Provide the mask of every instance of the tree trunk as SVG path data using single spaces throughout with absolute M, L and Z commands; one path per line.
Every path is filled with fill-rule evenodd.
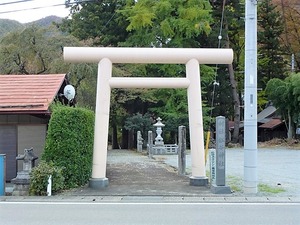
M 128 131 L 128 149 L 134 149 L 135 147 L 134 136 L 134 132 L 135 131 L 132 130 Z
M 119 149 L 118 139 L 117 134 L 118 134 L 117 129 L 117 125 L 114 123 L 112 123 L 112 149 Z
M 128 129 L 127 131 L 124 127 L 122 130 L 122 143 L 121 148 L 124 149 L 128 149 Z
M 289 120 L 288 128 L 288 132 L 287 136 L 288 140 L 292 139 L 293 135 L 292 128 L 293 127 L 292 124 L 292 119 L 290 114 L 290 110 L 288 110 L 288 122 Z
M 240 116 L 240 103 L 239 96 L 237 91 L 237 87 L 234 75 L 234 71 L 233 66 L 234 65 L 230 64 L 228 66 L 230 81 L 232 89 L 232 93 L 234 106 L 234 129 L 232 137 L 232 142 L 234 143 L 238 143 L 239 139 L 239 134 Z M 229 48 L 229 38 L 227 34 L 227 38 L 226 47 Z

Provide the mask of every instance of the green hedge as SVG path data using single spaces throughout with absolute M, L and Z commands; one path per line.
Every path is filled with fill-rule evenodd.
M 91 175 L 92 163 L 93 144 L 94 122 L 94 113 L 89 110 L 81 108 L 75 108 L 63 106 L 55 106 L 49 124 L 49 126 L 46 141 L 45 149 L 41 158 L 46 161 L 53 161 L 56 165 L 64 168 L 63 173 L 65 180 L 65 188 L 71 188 L 86 184 Z
M 49 162 L 41 161 L 38 166 L 34 167 L 31 172 L 30 175 L 30 181 L 29 194 L 32 195 L 44 196 L 47 195 L 47 189 L 49 176 L 52 175 L 52 192 L 58 192 L 64 189 L 64 185 L 63 168 L 55 166 L 54 162 Z

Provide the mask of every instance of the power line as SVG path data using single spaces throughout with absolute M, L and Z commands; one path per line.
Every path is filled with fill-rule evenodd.
M 218 48 L 222 47 L 221 46 L 222 34 L 224 18 L 225 10 L 226 0 L 223 0 L 222 10 L 222 14 L 220 24 L 220 26 L 218 38 Z M 218 64 L 216 64 L 215 69 L 215 74 L 213 86 L 212 99 L 211 103 L 210 120 L 210 124 L 212 120 L 212 114 L 214 102 L 215 93 L 216 85 L 218 85 L 220 84 L 216 81 L 217 77 Z
M 6 5 L 20 3 L 34 1 L 32 0 L 20 0 L 18 1 L 10 2 L 0 3 L 0 7 L 2 5 Z
M 8 11 L 0 12 L 0 14 L 4 14 L 23 11 L 33 10 L 47 8 L 51 7 L 62 6 L 66 4 L 55 4 L 53 5 L 48 6 L 44 6 L 29 8 L 16 10 L 12 10 Z
M 18 12 L 32 10 L 42 9 L 45 8 L 61 6 L 65 6 L 67 4 L 63 3 L 59 3 L 61 4 L 56 4 L 45 6 L 36 7 L 21 9 L 5 11 L 0 12 L 0 14 L 4 14 Z M 81 0 L 83 1 L 72 2 L 68 3 L 68 7 L 69 6 L 82 3 L 86 3 L 95 2 L 95 0 Z M 10 2 L 4 3 L 0 3 L 0 5 L 16 4 L 26 2 L 33 1 L 35 0 L 21 0 L 19 1 Z

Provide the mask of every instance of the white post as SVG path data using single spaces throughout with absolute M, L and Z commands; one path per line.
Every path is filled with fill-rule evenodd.
M 47 196 L 51 196 L 52 194 L 52 176 L 51 174 L 48 178 L 47 192 Z
M 244 193 L 257 193 L 257 0 L 246 0 L 245 40 L 245 93 L 244 102 L 245 108 L 244 115 L 245 113 L 244 122 Z
M 206 177 L 205 164 L 204 138 L 203 131 L 202 110 L 201 87 L 199 62 L 195 59 L 192 59 L 187 62 L 186 67 L 186 77 L 190 80 L 190 84 L 187 90 L 188 94 L 189 123 L 190 135 L 191 154 L 192 164 L 192 175 L 190 178 L 190 184 L 196 186 L 204 186 L 208 184 L 208 178 Z
M 110 98 L 111 89 L 109 85 L 109 80 L 112 75 L 112 63 L 108 58 L 103 58 L 99 63 L 98 68 L 97 87 L 95 121 L 94 144 L 93 159 L 92 176 L 88 185 L 92 188 L 103 188 L 107 187 L 108 183 L 108 179 L 106 177 L 106 171 L 107 155 L 108 143 L 107 143 L 109 124 Z

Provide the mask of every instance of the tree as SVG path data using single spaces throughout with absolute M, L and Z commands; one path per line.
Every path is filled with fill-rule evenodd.
M 120 45 L 125 46 L 156 47 L 201 47 L 199 36 L 201 34 L 207 35 L 210 31 L 211 13 L 211 8 L 208 1 L 173 1 L 167 0 L 157 1 L 141 0 L 136 2 L 129 1 L 124 9 L 118 11 L 130 22 L 126 30 L 130 32 L 128 39 Z M 161 117 L 168 123 L 172 123 L 172 125 L 178 126 L 183 120 L 187 121 L 187 113 L 186 90 L 180 90 L 164 89 L 162 90 L 156 90 L 153 92 L 158 101 L 156 105 L 148 106 L 148 110 Z M 146 65 L 144 68 L 144 74 L 148 76 L 162 77 L 169 76 L 185 76 L 185 67 L 182 65 Z M 212 81 L 213 68 L 205 66 L 201 66 L 202 82 L 208 80 Z M 169 96 L 167 99 L 165 96 Z
M 72 15 L 72 19 L 64 19 L 62 24 L 58 26 L 62 29 L 60 30 L 66 31 L 78 38 L 80 40 L 92 40 L 92 46 L 117 46 L 119 42 L 124 42 L 128 34 L 126 28 L 128 24 L 126 19 L 122 18 L 122 15 L 117 13 L 117 10 L 122 8 L 126 1 L 121 0 L 117 0 L 87 1 L 75 0 L 76 4 L 70 4 L 70 0 L 66 0 L 66 5 L 70 7 L 70 12 Z
M 3 37 L 0 44 L 1 46 L 1 73 L 6 74 L 40 74 L 46 72 L 48 69 L 49 55 L 43 46 L 44 42 L 42 42 L 43 38 L 43 31 L 33 26 L 20 31 L 9 33 Z
M 259 45 L 258 52 L 258 86 L 264 89 L 266 84 L 270 79 L 275 78 L 283 79 L 287 76 L 285 75 L 286 69 L 286 63 L 284 59 L 285 54 L 281 45 L 280 38 L 282 35 L 284 30 L 283 25 L 283 20 L 276 6 L 272 4 L 272 0 L 264 0 L 259 4 L 258 11 L 258 41 Z
M 55 26 L 52 26 L 45 28 L 34 26 L 30 26 L 23 29 L 13 31 L 7 34 L 0 39 L 0 74 L 40 74 L 63 73 L 67 74 L 68 80 L 76 88 L 76 101 L 79 105 L 93 108 L 95 104 L 96 82 L 96 76 L 95 76 L 97 69 L 96 65 L 84 63 L 76 64 L 72 64 L 64 62 L 63 55 L 63 46 L 83 46 L 83 43 L 79 42 L 79 40 L 58 30 Z
M 284 26 L 284 32 L 282 36 L 281 35 L 283 45 L 285 46 L 285 51 L 288 55 L 287 54 L 287 58 L 290 62 L 291 55 L 294 54 L 295 56 L 295 72 L 299 72 L 300 70 L 300 51 L 299 53 L 300 45 L 300 8 L 299 1 L 297 0 L 273 0 L 274 4 L 276 4 L 280 10 L 281 11 L 282 19 Z
M 300 81 L 300 73 L 294 73 L 287 77 L 284 81 L 278 78 L 274 78 L 270 80 L 267 84 L 266 89 L 266 93 L 269 99 L 280 112 L 285 121 L 289 123 L 287 125 L 288 129 L 288 137 L 289 139 L 293 137 L 295 129 L 295 126 L 299 125 L 299 121 L 300 93 L 300 87 L 299 89 Z
M 118 11 L 128 20 L 129 24 L 126 30 L 130 32 L 130 34 L 125 44 L 132 46 L 149 47 L 199 47 L 199 40 L 195 40 L 195 37 L 203 33 L 207 34 L 211 31 L 210 22 L 212 21 L 210 4 L 208 0 L 195 0 L 191 1 L 171 0 L 154 1 L 150 0 L 140 0 L 136 2 L 129 1 L 123 10 Z
M 208 0 L 204 1 L 199 0 L 187 1 L 172 0 L 154 1 L 145 0 L 133 1 L 130 0 L 126 1 L 118 1 L 84 2 L 78 1 L 78 4 L 71 8 L 71 21 L 63 24 L 67 27 L 60 26 L 83 40 L 92 39 L 92 45 L 116 46 L 161 47 L 200 47 L 202 40 L 200 34 L 206 35 L 211 31 L 210 24 L 212 21 L 211 12 L 211 8 Z M 112 92 L 111 123 L 113 127 L 112 136 L 113 146 L 117 146 L 116 139 L 118 127 L 125 122 L 124 118 L 139 113 L 144 114 L 154 107 L 158 108 L 170 101 L 172 101 L 164 98 L 161 102 L 157 97 L 157 90 L 123 90 L 119 89 Z M 153 76 L 157 77 L 172 76 L 185 76 L 185 69 L 183 65 L 118 65 L 113 67 L 117 72 L 114 76 L 118 75 L 123 76 Z M 103 24 L 116 28 L 113 34 L 116 38 L 125 31 L 124 36 L 116 41 L 111 37 L 100 32 Z M 206 66 L 201 66 L 202 82 L 207 82 L 204 80 L 212 80 L 213 69 Z M 128 134 L 126 129 L 122 129 L 123 135 L 123 141 Z M 171 90 L 164 90 L 165 96 L 170 96 Z M 90 29 L 94 29 L 98 25 L 97 31 L 90 31 Z M 103 10 L 108 6 L 111 10 Z M 180 94 L 179 91 L 171 94 Z M 109 41 L 104 44 L 104 39 Z M 103 15 L 107 11 L 107 16 Z M 123 143 L 121 147 L 126 147 Z M 78 11 L 75 7 L 79 6 Z
M 128 137 L 134 137 L 133 139 L 129 139 L 129 146 L 132 146 L 135 142 L 136 144 L 136 135 L 135 135 L 137 131 L 141 131 L 142 135 L 146 135 L 148 131 L 152 129 L 153 119 L 152 119 L 150 114 L 147 113 L 143 115 L 139 113 L 137 113 L 132 116 L 127 118 L 125 121 L 125 123 L 124 128 L 128 131 L 134 134 Z M 133 142 L 132 144 L 130 143 Z
M 244 20 L 241 19 L 244 15 L 244 7 L 239 0 L 234 0 L 228 1 L 222 0 L 224 1 L 211 1 L 213 10 L 214 22 L 212 25 L 212 31 L 207 40 L 206 43 L 208 47 L 232 48 L 234 53 L 234 59 L 232 65 L 216 65 L 217 69 L 214 82 L 210 84 L 208 91 L 208 102 L 211 102 L 212 111 L 211 112 L 211 117 L 222 115 L 234 121 L 234 129 L 232 137 L 232 142 L 238 142 L 239 134 L 239 127 L 241 118 L 240 105 L 241 94 L 243 91 L 243 77 L 241 71 L 243 71 L 244 65 L 244 38 L 240 38 L 244 36 Z

